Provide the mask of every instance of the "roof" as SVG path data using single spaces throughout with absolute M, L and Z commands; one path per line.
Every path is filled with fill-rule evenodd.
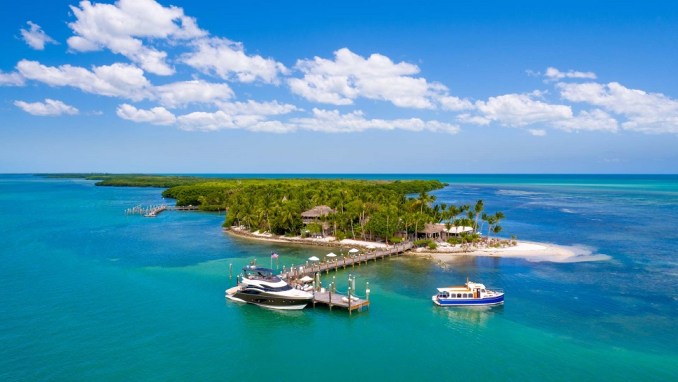
M 445 226 L 441 224 L 425 224 L 425 225 L 424 229 L 419 231 L 420 233 L 431 234 L 439 233 L 444 231 L 445 230 Z
M 444 230 L 447 232 L 453 234 L 459 234 L 465 232 L 472 232 L 473 230 L 473 228 L 468 226 L 451 226 L 449 230 Z
M 328 215 L 335 212 L 335 210 L 328 206 L 324 205 L 320 205 L 313 208 L 307 211 L 302 212 L 300 216 L 310 218 L 315 218 Z

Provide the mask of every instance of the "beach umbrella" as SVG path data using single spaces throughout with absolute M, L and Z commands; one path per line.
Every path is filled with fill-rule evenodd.
M 350 249 L 348 252 L 354 254 L 359 252 L 359 250 L 355 248 Z
M 312 280 L 314 279 L 307 275 L 303 277 L 300 280 L 301 282 L 306 283 L 314 281 Z
M 372 249 L 376 249 L 376 247 L 374 245 L 370 244 L 365 248 L 372 250 Z
M 332 253 L 330 253 L 325 256 L 333 258 L 337 256 L 337 255 L 331 252 Z
M 314 256 L 311 257 L 307 260 L 312 261 L 319 261 L 320 259 L 318 257 Z

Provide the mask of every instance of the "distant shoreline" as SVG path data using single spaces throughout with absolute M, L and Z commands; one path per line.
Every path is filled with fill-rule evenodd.
M 518 241 L 517 245 L 505 247 L 477 247 L 470 250 L 463 249 L 458 245 L 448 245 L 444 243 L 434 250 L 426 248 L 417 248 L 405 253 L 406 255 L 424 257 L 429 258 L 440 263 L 452 263 L 465 256 L 512 258 L 518 258 L 533 262 L 556 262 L 560 263 L 610 260 L 609 256 L 601 254 L 593 254 L 592 250 L 582 247 L 564 246 L 548 243 L 543 243 L 528 241 Z M 246 239 L 274 243 L 334 248 L 353 247 L 359 247 L 365 249 L 370 245 L 379 248 L 388 248 L 387 244 L 383 243 L 346 239 L 337 242 L 333 237 L 315 238 L 288 237 L 264 233 L 252 232 L 236 227 L 224 228 L 224 232 L 233 236 Z

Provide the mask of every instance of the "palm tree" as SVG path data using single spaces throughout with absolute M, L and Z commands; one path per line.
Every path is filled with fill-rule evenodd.
M 478 219 L 480 215 L 484 208 L 484 205 L 483 200 L 478 200 L 475 205 L 473 211 L 475 214 L 475 224 L 474 228 L 477 232 L 478 228 Z

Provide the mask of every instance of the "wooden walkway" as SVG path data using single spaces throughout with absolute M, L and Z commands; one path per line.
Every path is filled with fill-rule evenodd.
M 357 298 L 354 296 L 350 300 L 347 295 L 343 295 L 329 291 L 323 292 L 313 292 L 314 295 L 313 300 L 313 307 L 315 308 L 316 304 L 327 305 L 331 311 L 333 307 L 340 307 L 348 310 L 349 314 L 354 310 L 362 311 L 365 308 L 369 308 L 370 302 L 369 300 Z
M 414 245 L 410 242 L 400 243 L 393 245 L 386 249 L 378 250 L 366 254 L 359 253 L 353 256 L 338 258 L 321 263 L 317 263 L 306 266 L 299 266 L 291 269 L 280 274 L 279 277 L 285 280 L 299 279 L 305 276 L 311 276 L 316 273 L 325 271 L 328 275 L 330 271 L 335 271 L 349 267 L 359 266 L 364 263 L 366 264 L 371 260 L 375 261 L 379 258 L 383 259 L 388 256 L 399 255 L 406 251 L 410 250 Z
M 125 211 L 125 215 L 141 215 L 145 217 L 155 217 L 161 213 L 168 210 L 181 211 L 195 211 L 199 210 L 199 206 L 169 206 L 165 204 L 160 205 L 156 205 L 147 207 L 142 207 L 141 205 L 130 208 Z

